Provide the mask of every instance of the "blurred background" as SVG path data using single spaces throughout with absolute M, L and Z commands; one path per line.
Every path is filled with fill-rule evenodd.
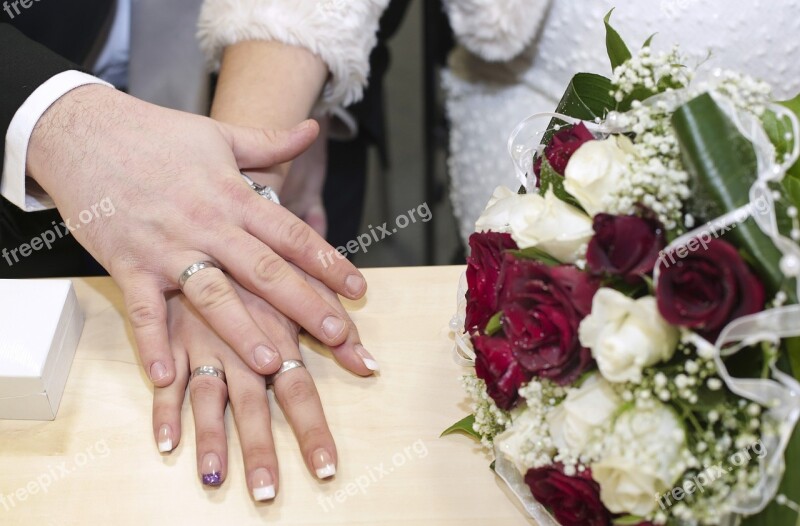
M 448 183 L 446 167 L 447 133 L 442 96 L 439 86 L 439 72 L 451 42 L 448 27 L 439 1 L 411 0 L 399 30 L 388 42 L 390 65 L 384 81 L 388 144 L 388 168 L 383 169 L 376 148 L 370 151 L 364 214 L 359 232 L 368 233 L 370 225 L 393 224 L 398 216 L 427 202 L 432 219 L 425 223 L 418 221 L 355 255 L 353 261 L 360 267 L 377 267 L 463 263 L 463 253 L 448 197 Z

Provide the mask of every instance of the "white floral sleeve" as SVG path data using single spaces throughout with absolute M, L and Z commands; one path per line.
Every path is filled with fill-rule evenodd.
M 549 9 L 550 0 L 444 0 L 444 5 L 454 32 L 459 42 L 471 52 L 488 61 L 497 62 L 510 60 L 524 50 L 536 36 Z
M 198 36 L 202 48 L 214 68 L 218 67 L 224 47 L 246 40 L 271 40 L 308 49 L 322 59 L 329 68 L 330 77 L 322 96 L 321 109 L 350 105 L 361 98 L 369 76 L 369 54 L 376 44 L 380 17 L 390 0 L 205 0 L 199 17 Z

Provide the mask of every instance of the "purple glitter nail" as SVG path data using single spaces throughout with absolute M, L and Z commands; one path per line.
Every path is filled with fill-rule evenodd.
M 220 485 L 222 481 L 220 472 L 215 471 L 208 474 L 202 474 L 202 481 L 204 485 L 212 486 L 216 486 Z

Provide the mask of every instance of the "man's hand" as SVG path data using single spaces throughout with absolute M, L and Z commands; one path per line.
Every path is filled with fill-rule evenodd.
M 143 364 L 156 386 L 169 385 L 176 375 L 168 340 L 165 292 L 177 289 L 179 275 L 193 263 L 209 260 L 229 273 L 235 281 L 262 298 L 327 345 L 338 346 L 348 338 L 348 321 L 287 263 L 292 262 L 335 292 L 354 299 L 364 295 L 367 284 L 357 269 L 344 259 L 327 266 L 319 258 L 334 249 L 297 217 L 253 192 L 239 175 L 239 169 L 258 169 L 289 161 L 306 149 L 317 138 L 317 124 L 310 120 L 287 132 L 239 127 L 151 105 L 111 89 L 94 85 L 75 89 L 57 101 L 38 122 L 30 141 L 27 162 L 28 173 L 50 194 L 63 217 L 72 217 L 104 200 L 112 202 L 115 214 L 75 229 L 74 236 L 108 270 L 122 290 Z M 257 325 L 221 269 L 208 268 L 190 277 L 183 289 L 188 301 L 251 369 L 264 375 L 276 371 L 281 362 L 275 342 Z

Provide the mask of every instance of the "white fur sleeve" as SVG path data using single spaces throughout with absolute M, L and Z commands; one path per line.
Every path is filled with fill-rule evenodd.
M 377 41 L 376 35 L 380 16 L 390 0 L 204 0 L 198 24 L 198 37 L 202 48 L 214 68 L 218 68 L 222 52 L 225 47 L 246 40 L 271 40 L 308 49 L 322 59 L 328 67 L 331 75 L 322 96 L 321 109 L 327 109 L 340 105 L 346 106 L 360 99 L 369 76 L 369 56 Z
M 524 50 L 537 34 L 549 9 L 550 0 L 444 0 L 445 9 L 449 17 L 450 23 L 459 42 L 471 52 L 488 61 L 508 61 Z

